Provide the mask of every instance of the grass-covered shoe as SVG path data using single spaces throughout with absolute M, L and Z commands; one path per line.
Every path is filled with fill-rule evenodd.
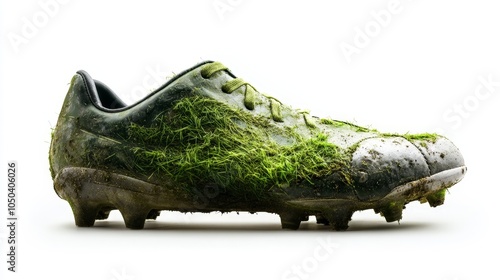
M 232 74 L 222 63 L 206 61 L 183 72 L 138 103 L 127 106 L 105 85 L 92 79 L 86 72 L 79 71 L 73 78 L 54 131 L 50 149 L 50 164 L 55 190 L 60 197 L 68 201 L 73 211 L 77 226 L 92 226 L 96 219 L 106 219 L 111 210 L 119 209 L 128 228 L 142 228 L 146 219 L 155 219 L 162 210 L 189 212 L 232 211 L 267 212 L 279 214 L 283 228 L 295 229 L 310 216 L 316 216 L 317 223 L 330 224 L 335 230 L 345 230 L 354 211 L 372 209 L 382 214 L 388 222 L 400 220 L 405 204 L 415 200 L 426 201 L 432 206 L 443 204 L 446 189 L 460 181 L 466 172 L 463 159 L 458 149 L 446 138 L 434 134 L 404 135 L 386 134 L 340 121 L 313 117 L 303 111 L 294 110 L 271 97 L 259 93 L 254 87 Z

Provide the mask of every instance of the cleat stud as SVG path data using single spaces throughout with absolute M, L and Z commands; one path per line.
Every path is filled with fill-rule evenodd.
M 77 201 L 69 201 L 69 203 L 72 209 L 76 226 L 81 227 L 92 227 L 94 224 L 100 207 L 87 203 L 81 203 Z
M 381 207 L 380 209 L 382 216 L 384 216 L 387 222 L 391 222 L 398 221 L 402 219 L 402 212 L 405 207 L 404 205 L 404 201 L 393 201 Z
M 145 221 L 151 211 L 150 209 L 139 208 L 135 207 L 123 207 L 118 209 L 121 213 L 125 223 L 126 227 L 132 229 L 140 229 L 144 228 Z
M 96 216 L 96 220 L 104 220 L 108 219 L 110 212 L 114 209 L 106 208 L 101 208 L 103 209 L 99 210 Z
M 329 213 L 325 213 L 325 215 L 324 215 L 329 222 L 330 225 L 333 230 L 340 231 L 344 231 L 348 229 L 348 224 L 351 219 L 354 212 L 355 211 L 353 211 L 349 209 L 344 209 L 340 210 L 337 210 Z
M 146 219 L 155 220 L 156 220 L 157 217 L 160 216 L 160 211 L 156 210 L 154 210 L 154 209 L 150 211 L 147 216 Z
M 431 207 L 436 207 L 441 205 L 444 204 L 446 192 L 446 189 L 443 189 L 426 196 L 426 199 Z
M 283 214 L 279 214 L 281 221 L 282 229 L 297 230 L 300 226 L 301 221 L 302 221 L 304 216 L 303 214 L 291 213 L 281 213 Z
M 324 216 L 320 215 L 316 215 L 316 223 L 318 224 L 329 225 L 329 223 L 328 218 L 327 220 Z

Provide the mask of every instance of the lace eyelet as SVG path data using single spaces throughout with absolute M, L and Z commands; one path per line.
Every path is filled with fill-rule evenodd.
M 202 78 L 207 79 L 209 79 L 210 78 L 206 72 L 206 70 L 205 72 L 203 68 L 200 72 Z
M 223 85 L 221 88 L 222 92 L 227 93 L 225 94 L 230 94 L 231 92 L 230 93 L 226 85 Z

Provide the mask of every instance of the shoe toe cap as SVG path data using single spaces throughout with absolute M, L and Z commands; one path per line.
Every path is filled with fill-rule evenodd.
M 411 140 L 412 143 L 418 148 L 425 158 L 428 165 L 431 175 L 447 170 L 465 166 L 464 160 L 459 150 L 451 141 L 444 137 L 439 136 L 432 140 Z
M 355 189 L 359 199 L 366 201 L 374 200 L 382 198 L 397 186 L 416 180 L 427 177 L 440 172 L 451 169 L 464 166 L 464 161 L 462 155 L 453 143 L 444 137 L 437 137 L 433 139 L 408 140 L 402 137 L 376 137 L 366 139 L 360 142 L 352 155 L 352 177 Z

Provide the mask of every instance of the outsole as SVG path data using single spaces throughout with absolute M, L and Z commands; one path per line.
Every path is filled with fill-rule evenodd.
M 402 213 L 407 203 L 418 200 L 422 203 L 428 202 L 431 207 L 436 207 L 443 204 L 447 189 L 460 181 L 466 173 L 466 166 L 446 170 L 433 175 L 398 186 L 383 198 L 375 201 L 362 201 L 342 199 L 297 199 L 285 201 L 274 207 L 229 209 L 221 208 L 196 208 L 192 201 L 172 191 L 150 183 L 119 174 L 110 173 L 94 169 L 77 167 L 65 168 L 61 170 L 54 180 L 54 187 L 57 194 L 68 202 L 72 209 L 76 225 L 80 227 L 92 227 L 96 220 L 104 220 L 108 218 L 110 211 L 117 209 L 122 214 L 126 227 L 133 229 L 143 229 L 146 220 L 157 218 L 163 210 L 190 212 L 233 211 L 266 212 L 276 213 L 280 216 L 282 228 L 294 230 L 298 229 L 302 221 L 307 221 L 310 216 L 315 216 L 318 224 L 329 225 L 332 229 L 340 231 L 346 230 L 354 212 L 362 210 L 371 209 L 380 214 L 389 222 L 402 220 Z

